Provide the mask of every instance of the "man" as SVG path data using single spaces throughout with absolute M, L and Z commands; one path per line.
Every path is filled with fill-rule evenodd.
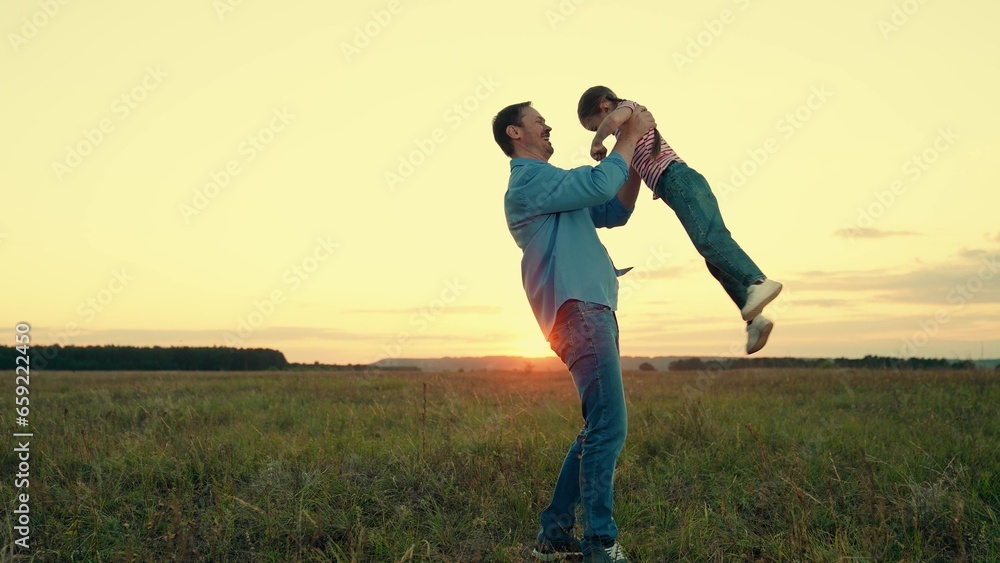
M 627 421 L 619 352 L 617 309 L 618 272 L 597 236 L 596 228 L 624 226 L 634 209 L 641 178 L 630 167 L 637 141 L 656 124 L 649 112 L 640 107 L 624 125 L 613 151 L 596 166 L 562 170 L 547 163 L 554 151 L 549 139 L 552 129 L 529 101 L 503 108 L 492 121 L 495 141 L 511 160 L 511 174 L 505 198 L 505 212 L 510 232 L 523 252 L 521 281 L 540 327 L 553 349 L 571 372 L 581 400 L 584 426 L 569 450 L 557 480 L 550 505 L 540 514 L 541 530 L 533 554 L 544 562 L 582 553 L 584 561 L 628 563 L 617 541 L 618 530 L 612 516 L 614 468 L 627 434 Z M 582 510 L 583 538 L 579 541 L 573 533 L 578 505 Z

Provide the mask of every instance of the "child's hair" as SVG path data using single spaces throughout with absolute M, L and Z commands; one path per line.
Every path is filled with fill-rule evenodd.
M 600 103 L 605 100 L 618 104 L 624 100 L 618 98 L 610 88 L 603 86 L 595 86 L 586 90 L 579 100 L 578 109 L 578 117 L 581 122 L 585 119 L 600 112 Z M 661 136 L 658 130 L 654 129 L 654 136 L 652 153 L 654 157 L 659 155 L 661 148 Z

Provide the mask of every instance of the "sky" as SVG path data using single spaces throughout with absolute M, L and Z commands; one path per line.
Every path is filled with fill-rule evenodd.
M 4 136 L 0 136 L 0 258 L 6 271 L 0 295 L 0 327 L 29 322 L 34 344 L 263 347 L 280 349 L 292 362 L 367 363 L 387 358 L 503 355 L 552 356 L 520 286 L 520 252 L 508 231 L 502 209 L 510 162 L 491 139 L 490 120 L 505 105 L 530 100 L 552 126 L 553 166 L 589 166 L 589 134 L 576 120 L 575 105 L 585 88 L 601 84 L 650 108 L 667 143 L 711 184 L 733 236 L 768 276 L 785 284 L 781 298 L 765 310 L 776 326 L 761 356 L 859 357 L 867 354 L 971 359 L 1000 357 L 1000 174 L 995 165 L 1000 147 L 1000 50 L 995 30 L 1000 8 L 997 2 L 724 0 L 703 3 L 579 0 L 481 3 L 399 0 L 322 3 L 204 0 L 157 3 L 11 0 L 0 15 Z M 746 330 L 737 310 L 708 271 L 671 210 L 644 186 L 629 224 L 599 233 L 617 267 L 636 267 L 620 279 L 621 354 L 741 356 Z

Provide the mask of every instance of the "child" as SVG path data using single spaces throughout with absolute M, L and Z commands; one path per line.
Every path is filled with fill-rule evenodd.
M 653 192 L 655 199 L 661 199 L 673 209 L 697 249 L 705 260 L 711 274 L 717 279 L 740 310 L 743 320 L 747 321 L 747 355 L 760 350 L 766 342 L 774 324 L 760 314 L 763 308 L 777 296 L 783 287 L 780 283 L 766 278 L 759 268 L 732 238 L 723 221 L 717 201 L 704 177 L 686 164 L 662 138 L 656 129 L 651 129 L 638 143 L 631 165 Z M 579 101 L 578 116 L 583 128 L 595 132 L 590 155 L 597 160 L 604 158 L 607 152 L 602 142 L 610 134 L 618 135 L 618 129 L 631 115 L 637 103 L 620 99 L 607 87 L 596 86 L 587 90 Z

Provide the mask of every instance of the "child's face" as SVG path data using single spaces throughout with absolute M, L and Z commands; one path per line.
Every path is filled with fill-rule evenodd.
M 581 123 L 585 129 L 592 132 L 596 132 L 599 126 L 604 119 L 611 111 L 611 103 L 605 100 L 601 102 L 599 111 L 582 120 Z

